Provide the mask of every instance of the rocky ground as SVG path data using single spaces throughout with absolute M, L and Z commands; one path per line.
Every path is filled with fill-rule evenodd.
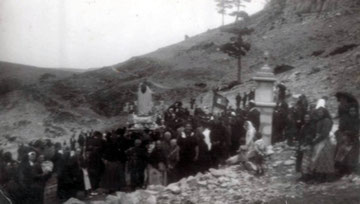
M 224 166 L 218 169 L 211 169 L 207 172 L 184 178 L 178 182 L 165 186 L 150 186 L 144 190 L 139 190 L 132 193 L 117 192 L 115 195 L 109 195 L 105 198 L 98 200 L 87 201 L 87 203 L 96 204 L 202 204 L 287 204 L 296 204 L 300 203 L 315 204 L 358 204 L 360 201 L 360 176 L 354 174 L 333 182 L 317 184 L 308 184 L 296 181 L 300 175 L 295 172 L 295 148 L 287 146 L 285 143 L 278 143 L 273 149 L 275 153 L 267 158 L 266 163 L 267 168 L 265 176 L 255 176 L 249 172 L 241 165 Z M 66 202 L 66 204 L 85 203 L 73 198 Z

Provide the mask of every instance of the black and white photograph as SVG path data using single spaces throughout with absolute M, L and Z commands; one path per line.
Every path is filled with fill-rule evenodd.
M 360 120 L 359 111 L 360 89 L 360 0 L 36 0 L 0 0 L 0 204 L 360 204 Z

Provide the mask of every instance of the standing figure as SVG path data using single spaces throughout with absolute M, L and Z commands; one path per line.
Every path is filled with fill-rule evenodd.
M 242 103 L 243 103 L 243 109 L 246 109 L 247 102 L 248 98 L 248 94 L 245 92 L 244 91 Z
M 315 174 L 315 178 L 320 182 L 330 181 L 333 177 L 335 172 L 334 163 L 334 149 L 330 141 L 329 134 L 331 130 L 333 123 L 331 117 L 329 113 L 325 108 L 321 107 L 316 110 L 316 136 L 312 142 L 314 146 L 314 150 L 312 160 L 312 170 Z
M 305 114 L 304 120 L 304 124 L 302 126 L 300 130 L 299 137 L 299 142 L 297 154 L 296 170 L 300 171 L 302 176 L 299 180 L 303 181 L 307 181 L 312 178 L 311 177 L 311 157 L 313 152 L 313 148 L 312 141 L 315 137 L 316 131 L 315 125 L 311 118 L 309 114 Z
M 287 89 L 285 85 L 281 82 L 281 84 L 280 82 L 277 86 L 278 90 L 278 101 L 284 101 L 286 96 L 286 89 Z
M 193 132 L 192 125 L 188 123 L 188 124 L 185 125 L 184 131 L 181 131 L 179 136 L 178 137 L 178 144 L 180 148 L 180 160 L 178 164 L 180 169 L 182 169 L 182 173 L 181 177 L 185 177 L 191 175 L 196 172 L 195 171 L 195 164 L 198 159 L 199 153 L 199 148 L 197 138 L 195 137 L 195 133 Z
M 146 149 L 140 144 L 142 143 L 140 139 L 136 139 L 135 142 L 135 146 L 127 150 L 126 152 L 129 158 L 129 162 L 128 167 L 130 171 L 131 181 L 131 187 L 134 189 L 138 188 L 142 188 L 144 185 L 144 181 L 145 175 L 144 175 L 148 160 L 148 153 Z
M 166 172 L 167 160 L 166 155 L 164 151 L 161 147 L 161 142 L 162 141 L 158 140 L 155 143 L 155 147 L 152 151 L 149 156 L 149 160 L 147 169 L 148 175 L 148 185 L 161 185 L 165 186 L 167 183 L 167 176 Z
M 355 171 L 359 162 L 359 145 L 360 147 L 359 137 L 360 121 L 358 111 L 355 106 L 351 106 L 348 110 L 348 114 L 342 116 L 342 120 L 340 122 L 339 127 L 338 134 L 340 134 L 337 146 L 337 151 L 335 159 L 336 163 L 336 166 L 339 171 L 340 175 L 344 175 L 349 174 Z
M 190 101 L 190 105 L 191 109 L 194 109 L 195 102 L 196 102 L 195 98 L 191 98 Z
M 255 87 L 251 88 L 250 93 L 249 91 L 248 99 L 249 101 L 254 100 L 255 100 L 255 88 L 253 88 Z
M 240 109 L 240 104 L 242 100 L 240 93 L 238 93 L 235 98 L 236 102 L 236 109 Z
M 177 144 L 177 140 L 175 139 L 171 139 L 170 143 L 171 151 L 168 155 L 167 153 L 168 174 L 168 183 L 172 183 L 177 181 L 179 179 L 178 177 L 179 171 L 181 171 L 178 167 L 178 163 L 180 159 L 180 148 Z

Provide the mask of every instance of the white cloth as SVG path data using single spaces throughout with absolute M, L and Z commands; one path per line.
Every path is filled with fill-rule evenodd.
M 253 153 L 255 150 L 255 145 L 254 140 L 256 132 L 256 130 L 250 121 L 246 121 L 245 123 L 247 123 L 247 127 L 246 138 L 246 142 L 245 146 L 247 150 L 246 153 L 246 158 L 250 158 Z
M 210 150 L 212 146 L 210 138 L 210 133 L 211 131 L 207 128 L 203 131 L 203 136 L 204 134 L 205 138 L 204 140 L 207 145 L 209 150 Z
M 91 185 L 88 172 L 87 169 L 83 168 L 82 169 L 83 173 L 83 177 L 84 181 L 85 190 L 91 190 Z
M 317 102 L 316 109 L 320 108 L 322 108 L 320 107 L 325 108 L 326 104 L 326 101 L 323 99 L 319 99 Z
M 254 143 L 254 139 L 256 131 L 256 130 L 253 125 L 250 121 L 246 121 L 247 126 L 247 130 L 245 140 L 246 138 L 246 144 L 244 144 L 248 147 L 249 147 Z

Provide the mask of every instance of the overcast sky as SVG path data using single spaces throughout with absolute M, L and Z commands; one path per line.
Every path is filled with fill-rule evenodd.
M 216 11 L 214 0 L 24 0 L 0 0 L 0 61 L 5 61 L 44 67 L 83 68 L 92 68 L 112 65 L 123 61 L 133 56 L 141 55 L 155 50 L 161 47 L 182 41 L 186 34 L 190 36 L 204 32 L 208 29 L 219 27 L 221 23 L 221 17 Z M 253 3 L 249 4 L 246 9 L 250 14 L 261 10 L 263 6 L 263 0 L 253 0 Z M 233 18 L 227 17 L 226 23 L 233 22 Z

